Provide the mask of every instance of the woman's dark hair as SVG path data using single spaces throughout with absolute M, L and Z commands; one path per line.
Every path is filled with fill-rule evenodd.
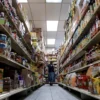
M 50 64 L 52 64 L 52 61 L 50 61 Z

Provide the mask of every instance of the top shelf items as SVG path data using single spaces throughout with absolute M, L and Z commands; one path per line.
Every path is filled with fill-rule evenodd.
M 25 33 L 28 31 L 29 33 L 28 29 L 29 28 L 24 27 L 26 28 L 19 29 L 21 28 L 17 28 L 20 27 L 20 23 L 21 25 L 20 21 L 17 16 L 13 9 L 10 5 L 11 4 L 7 4 L 6 6 L 5 2 L 0 2 L 0 7 L 3 9 L 1 11 L 5 12 L 6 15 L 9 21 L 9 23 L 10 21 L 9 26 L 13 28 L 13 32 L 16 33 L 17 31 L 17 35 L 18 35 L 20 40 L 21 40 L 24 45 L 25 48 L 22 48 L 25 55 L 23 56 L 27 57 L 28 60 L 34 63 L 35 62 L 31 59 L 31 55 L 32 47 L 31 50 L 26 42 L 25 37 L 26 35 L 28 39 L 29 36 L 29 41 L 32 42 L 30 41 L 31 39 L 29 34 L 28 36 L 28 33 Z M 26 26 L 25 23 L 25 21 L 23 22 L 25 26 Z M 13 26 L 10 26 L 10 23 L 11 23 Z M 30 51 L 30 53 L 27 52 Z
M 21 11 L 18 5 L 17 0 L 12 0 L 13 5 L 16 10 L 17 14 L 19 18 L 23 23 L 25 27 L 27 33 L 29 34 L 29 30 L 27 26 L 23 16 Z M 32 51 L 32 46 L 30 44 L 28 45 L 24 40 L 25 45 L 30 52 L 32 52 L 31 49 Z
M 86 10 L 85 13 L 85 17 L 80 17 L 83 19 L 80 19 L 79 23 L 74 32 L 73 35 L 68 43 L 68 45 L 67 45 L 62 57 L 61 58 L 60 64 L 61 62 L 62 64 L 62 69 L 65 65 L 66 67 L 69 62 L 70 64 L 70 61 L 76 60 L 73 58 L 78 58 L 77 59 L 81 56 L 75 57 L 77 56 L 74 57 L 74 55 L 79 53 L 79 51 L 77 48 L 77 53 L 74 52 L 76 47 L 77 47 L 77 45 L 81 42 L 84 37 L 85 35 L 86 37 L 86 35 L 89 31 L 95 21 L 96 17 L 97 17 L 97 13 L 98 13 L 100 9 L 99 2 L 95 2 L 95 5 L 97 5 L 93 8 L 90 7 L 92 6 L 91 3 L 90 1 L 88 8 L 87 6 L 87 10 L 85 9 Z M 67 59 L 68 55 L 71 55 L 68 61 L 68 63 L 64 63 L 66 62 L 65 59 L 66 57 Z M 74 50 L 73 52 L 71 51 Z M 72 59 L 74 60 L 71 60 Z

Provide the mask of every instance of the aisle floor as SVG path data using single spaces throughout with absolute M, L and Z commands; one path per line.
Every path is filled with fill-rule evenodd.
M 82 100 L 74 96 L 68 92 L 57 85 L 56 84 L 52 86 L 49 86 L 49 84 L 47 84 L 43 86 L 31 94 L 31 95 L 24 99 L 25 100 Z

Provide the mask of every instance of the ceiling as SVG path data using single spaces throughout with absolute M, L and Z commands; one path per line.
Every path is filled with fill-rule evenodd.
M 32 21 L 34 26 L 37 28 L 42 28 L 43 34 L 43 35 L 45 42 L 46 43 L 48 38 L 54 38 L 56 39 L 55 43 L 56 44 L 51 46 L 46 44 L 46 47 L 47 48 L 54 48 L 58 49 L 61 44 L 64 40 L 64 28 L 63 28 L 65 20 L 66 20 L 68 16 L 69 8 L 71 0 L 63 0 L 62 3 L 46 3 L 46 1 L 44 0 L 28 0 L 28 3 L 23 3 L 22 5 L 26 8 L 29 19 L 30 20 Z M 55 32 L 47 32 L 46 21 L 49 20 L 57 20 L 59 21 L 57 31 Z

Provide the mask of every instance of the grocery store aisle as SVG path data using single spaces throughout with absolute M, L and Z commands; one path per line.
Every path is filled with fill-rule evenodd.
M 45 85 L 40 88 L 31 94 L 31 95 L 24 99 L 25 100 L 81 100 L 75 97 L 71 94 L 63 89 L 57 85 L 49 86 L 48 84 L 46 85 Z

